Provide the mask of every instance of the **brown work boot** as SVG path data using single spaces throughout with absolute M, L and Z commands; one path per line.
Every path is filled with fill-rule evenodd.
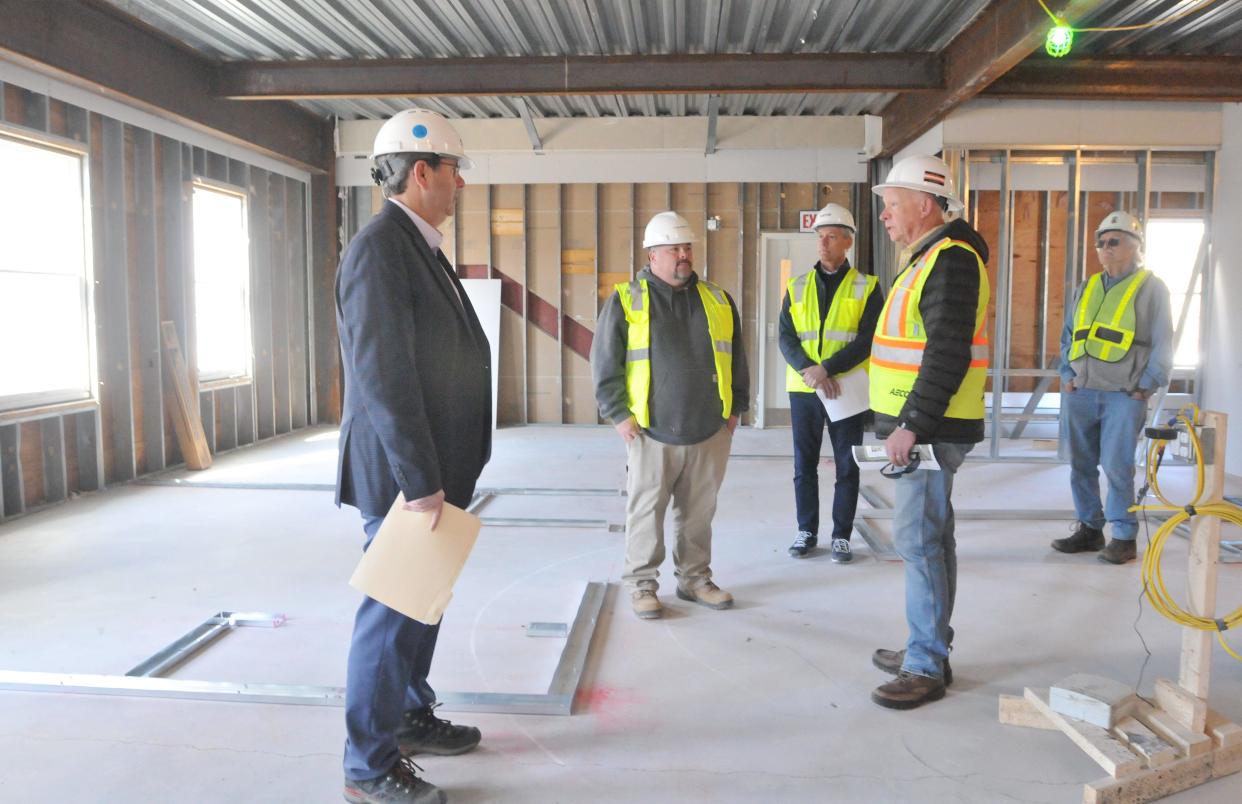
M 898 650 L 878 649 L 873 654 L 873 665 L 879 669 L 892 675 L 898 675 L 904 663 L 906 653 L 905 649 Z M 943 663 L 944 677 L 944 683 L 946 687 L 953 684 L 953 676 L 949 660 L 946 658 Z
M 1119 565 L 1135 560 L 1137 553 L 1135 540 L 1114 539 L 1110 540 L 1107 546 L 1097 556 L 1099 561 Z
M 662 606 L 654 590 L 648 589 L 636 589 L 631 594 L 632 610 L 639 619 L 656 619 L 662 617 Z
M 913 709 L 926 703 L 944 698 L 946 688 L 943 680 L 914 674 L 901 670 L 895 679 L 876 688 L 870 696 L 873 702 L 886 708 L 901 710 Z
M 679 585 L 676 591 L 677 597 L 683 600 L 694 602 L 716 610 L 731 608 L 734 602 L 732 595 L 722 590 L 709 580 L 690 590 L 686 590 Z
M 1104 536 L 1101 529 L 1091 527 L 1079 521 L 1070 536 L 1053 540 L 1051 544 L 1052 548 L 1060 552 L 1067 553 L 1092 552 L 1101 550 L 1104 546 Z

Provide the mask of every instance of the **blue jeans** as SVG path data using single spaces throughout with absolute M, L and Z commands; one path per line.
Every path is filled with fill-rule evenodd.
M 819 494 L 818 467 L 826 423 L 832 446 L 835 468 L 832 538 L 849 540 L 852 533 L 859 491 L 859 469 L 852 456 L 851 446 L 861 444 L 863 431 L 863 413 L 838 421 L 830 421 L 818 394 L 789 392 L 794 453 L 794 484 L 798 529 L 817 536 L 819 532 Z
M 1078 521 L 1101 530 L 1107 522 L 1111 524 L 1111 537 L 1121 540 L 1135 540 L 1138 528 L 1136 515 L 1127 509 L 1134 504 L 1135 453 L 1147 412 L 1147 401 L 1135 399 L 1127 393 L 1081 389 L 1062 394 L 1071 456 L 1071 489 Z M 1101 505 L 1098 467 L 1103 467 L 1108 486 L 1106 502 Z
M 440 625 L 427 625 L 409 618 L 366 596 L 357 612 L 348 660 L 346 691 L 346 719 L 347 737 L 344 753 L 344 770 L 347 780 L 364 781 L 384 776 L 400 758 L 396 735 L 401 724 L 404 710 L 422 708 L 435 702 L 435 694 L 427 681 Z M 378 531 L 384 517 L 364 515 L 365 551 Z
M 920 469 L 897 478 L 893 530 L 896 551 L 903 560 L 905 571 L 906 615 L 909 632 L 903 669 L 910 673 L 943 679 L 943 663 L 947 659 L 953 635 L 950 623 L 955 598 L 957 569 L 954 514 L 951 499 L 954 476 L 973 444 L 938 443 L 933 445 L 935 456 L 942 469 L 935 471 Z

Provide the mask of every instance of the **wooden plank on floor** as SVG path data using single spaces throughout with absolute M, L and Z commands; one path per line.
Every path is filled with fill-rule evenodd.
M 1130 716 L 1120 718 L 1112 732 L 1138 754 L 1145 758 L 1147 766 L 1153 768 L 1168 764 L 1179 757 L 1178 751 L 1135 718 Z
M 68 489 L 64 423 L 63 416 L 54 416 L 41 421 L 42 435 L 43 471 L 43 490 L 44 501 L 49 503 L 62 501 L 67 498 Z
M 1156 680 L 1154 688 L 1156 704 L 1186 728 L 1193 732 L 1205 732 L 1207 712 L 1207 702 L 1179 686 L 1176 682 L 1162 678 Z
M 1195 756 L 1209 752 L 1212 747 L 1212 740 L 1204 733 L 1190 731 L 1168 713 L 1154 707 L 1141 698 L 1134 704 L 1133 715 L 1167 742 L 1176 747 L 1184 755 Z
M 1231 748 L 1242 744 L 1242 727 L 1227 718 L 1214 710 L 1209 709 L 1207 714 L 1205 727 L 1208 734 L 1218 748 Z
M 1214 772 L 1218 767 L 1223 770 L 1238 758 L 1224 752 L 1219 758 L 1210 752 L 1195 756 L 1185 757 L 1124 779 L 1103 778 L 1085 785 L 1083 800 L 1084 804 L 1137 804 L 1156 800 L 1205 783 L 1214 778 Z M 1242 756 L 1242 748 L 1225 750 Z
M 203 429 L 199 404 L 191 388 L 189 374 L 182 355 L 174 322 L 164 321 L 161 328 L 165 351 L 164 365 L 170 388 L 169 408 L 173 411 L 175 429 L 187 467 L 191 469 L 204 469 L 211 466 L 212 458 Z
M 1065 717 L 1054 711 L 1049 704 L 1047 689 L 1025 688 L 1024 697 L 1042 714 L 1052 722 L 1113 778 L 1123 778 L 1137 774 L 1143 767 L 1142 761 L 1126 746 L 1110 734 L 1107 730 L 1086 722 Z
M 1049 730 L 1059 731 L 1060 727 L 1047 718 L 1031 703 L 1021 696 L 1002 694 L 999 698 L 999 709 L 998 718 L 1000 723 L 1010 725 Z

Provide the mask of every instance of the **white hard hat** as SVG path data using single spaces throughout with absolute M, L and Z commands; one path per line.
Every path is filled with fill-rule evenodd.
M 933 156 L 910 156 L 893 165 L 885 182 L 874 186 L 871 190 L 877 195 L 882 195 L 884 189 L 901 188 L 924 192 L 947 200 L 950 211 L 960 211 L 963 207 L 962 202 L 957 198 L 948 167 L 941 159 Z
M 1105 232 L 1118 231 L 1131 235 L 1138 240 L 1141 245 L 1143 241 L 1143 230 L 1140 221 L 1134 216 L 1124 211 L 1119 210 L 1110 213 L 1102 220 L 1096 231 L 1097 238 Z
M 471 160 L 466 157 L 461 138 L 452 125 L 439 113 L 429 110 L 416 108 L 399 112 L 384 123 L 379 130 L 374 141 L 372 159 L 385 154 L 402 153 L 429 153 L 456 159 L 461 170 L 473 167 Z
M 690 244 L 696 242 L 689 223 L 678 213 L 671 211 L 665 211 L 657 214 L 649 221 L 645 229 L 643 241 L 643 248 L 650 248 L 667 245 Z
M 855 221 L 849 210 L 836 203 L 829 203 L 817 213 L 812 228 L 816 230 L 824 226 L 836 226 L 848 228 L 853 235 L 856 231 Z

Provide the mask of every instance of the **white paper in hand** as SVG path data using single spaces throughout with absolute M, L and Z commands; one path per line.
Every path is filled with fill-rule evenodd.
M 821 389 L 815 390 L 824 406 L 830 420 L 839 421 L 869 410 L 869 375 L 861 366 L 847 373 L 834 378 L 839 383 L 840 391 L 836 399 L 828 399 Z
M 372 598 L 417 621 L 431 625 L 438 623 L 452 596 L 452 589 L 476 541 L 481 525 L 479 518 L 446 502 L 435 531 L 430 530 L 431 514 L 403 510 L 404 498 L 399 494 L 371 544 L 363 556 L 350 580 L 350 585 Z

